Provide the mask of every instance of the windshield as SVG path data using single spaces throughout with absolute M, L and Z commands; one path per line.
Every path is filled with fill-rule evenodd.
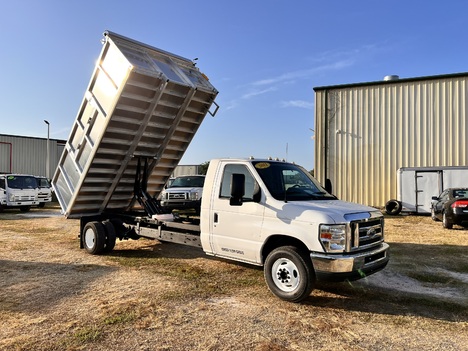
M 327 193 L 317 180 L 312 177 L 305 169 L 296 165 L 288 163 L 259 161 L 252 163 L 273 197 L 278 200 L 289 201 L 324 200 L 336 199 L 336 197 Z
M 46 178 L 36 178 L 37 180 L 38 186 L 41 188 L 50 188 L 51 186 L 49 180 Z
M 10 175 L 6 177 L 7 183 L 9 188 L 16 189 L 32 189 L 37 188 L 37 183 L 36 178 L 31 176 L 26 176 Z
M 188 176 L 184 177 L 179 177 L 175 179 L 174 180 L 170 186 L 170 188 L 179 187 L 203 187 L 205 178 L 204 176 Z

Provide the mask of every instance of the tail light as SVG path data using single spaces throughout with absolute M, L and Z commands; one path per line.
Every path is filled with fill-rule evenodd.
M 468 200 L 458 200 L 454 202 L 451 206 L 451 207 L 455 209 L 456 208 L 467 208 L 468 206 Z

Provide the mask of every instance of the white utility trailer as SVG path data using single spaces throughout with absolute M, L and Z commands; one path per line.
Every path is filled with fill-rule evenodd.
M 111 32 L 107 30 L 104 34 L 103 47 L 101 53 L 52 181 L 57 197 L 65 216 L 71 218 L 80 218 L 84 215 L 101 214 L 104 210 L 117 211 L 129 211 L 136 207 L 148 207 L 149 212 L 154 213 L 152 198 L 161 191 L 179 162 L 207 113 L 214 116 L 218 108 L 214 100 L 218 92 L 191 60 L 173 54 Z
M 443 190 L 453 187 L 468 187 L 468 166 L 446 166 L 444 167 L 403 167 L 398 169 L 397 174 L 397 199 L 389 200 L 386 205 L 386 211 L 390 214 L 406 213 L 421 214 L 431 214 L 431 201 L 433 196 L 438 196 Z

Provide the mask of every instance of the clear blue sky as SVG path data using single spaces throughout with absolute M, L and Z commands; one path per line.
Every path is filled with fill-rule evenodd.
M 217 102 L 221 107 L 215 119 L 208 115 L 182 160 L 182 164 L 198 164 L 217 157 L 280 157 L 299 163 L 311 170 L 314 166 L 314 142 L 312 138 L 314 125 L 314 87 L 382 80 L 385 75 L 396 74 L 402 78 L 468 72 L 468 1 L 378 1 L 250 0 L 224 1 L 220 0 L 174 1 L 28 0 L 9 1 L 1 0 L 0 15 L 0 65 L 2 72 L 0 80 L 0 134 L 46 137 L 48 128 L 42 120 L 47 119 L 51 126 L 51 138 L 67 139 L 101 48 L 102 32 L 109 30 L 187 58 L 199 57 L 198 66 L 219 91 Z

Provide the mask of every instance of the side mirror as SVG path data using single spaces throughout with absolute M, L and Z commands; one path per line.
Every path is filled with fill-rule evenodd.
M 434 200 L 438 200 L 438 197 L 436 196 L 432 196 L 432 198 L 430 199 Z
M 242 199 L 245 193 L 245 175 L 243 174 L 232 174 L 231 179 L 231 190 L 230 205 L 233 206 L 241 206 L 243 202 Z
M 331 180 L 327 178 L 325 181 L 325 190 L 330 194 L 332 194 L 332 185 Z

